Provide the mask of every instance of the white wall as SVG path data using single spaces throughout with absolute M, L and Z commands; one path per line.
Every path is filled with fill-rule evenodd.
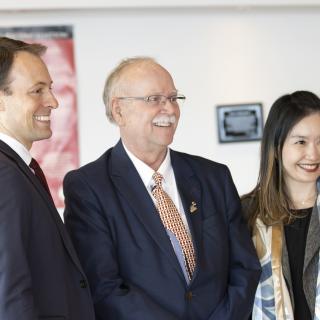
M 142 8 L 177 7 L 181 8 L 192 7 L 267 7 L 273 6 L 278 7 L 312 7 L 320 5 L 320 0 L 79 0 L 75 1 L 55 0 L 27 0 L 1 0 L 0 10 L 33 10 L 56 9 L 78 9 L 117 8 Z
M 117 128 L 108 123 L 105 117 L 101 94 L 106 74 L 124 57 L 135 55 L 149 55 L 154 57 L 170 71 L 174 77 L 177 87 L 187 96 L 173 148 L 213 159 L 227 164 L 230 168 L 240 194 L 246 192 L 253 187 L 257 179 L 259 155 L 259 142 L 223 144 L 218 143 L 215 105 L 220 104 L 255 102 L 262 102 L 266 114 L 272 102 L 282 94 L 299 89 L 306 89 L 320 94 L 319 82 L 320 72 L 320 9 L 261 8 L 249 9 L 217 9 L 212 8 L 184 9 L 170 9 L 121 9 L 49 11 L 7 12 L 0 12 L 0 26 L 47 25 L 70 24 L 74 26 L 74 31 L 78 84 L 78 97 L 81 161 L 84 164 L 94 159 L 117 141 L 118 135 Z

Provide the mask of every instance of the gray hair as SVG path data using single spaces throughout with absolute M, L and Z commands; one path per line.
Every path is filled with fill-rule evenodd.
M 103 99 L 105 106 L 106 110 L 106 114 L 111 123 L 115 122 L 112 114 L 112 110 L 111 106 L 112 98 L 118 94 L 121 90 L 122 86 L 121 85 L 121 79 L 126 70 L 131 67 L 135 65 L 147 64 L 151 64 L 158 65 L 154 58 L 148 57 L 135 57 L 131 58 L 127 58 L 121 61 L 111 72 L 107 78 L 105 84 L 103 92 Z

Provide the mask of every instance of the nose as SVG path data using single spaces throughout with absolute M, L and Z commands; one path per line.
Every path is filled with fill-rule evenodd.
M 307 156 L 306 154 L 307 159 L 312 160 L 317 160 L 319 159 L 320 151 L 320 145 L 317 143 L 314 143 L 310 144 L 307 150 Z
M 179 110 L 179 106 L 176 104 L 170 101 L 170 98 L 163 96 L 161 102 L 160 101 L 161 108 L 162 110 L 167 112 L 169 113 L 173 113 L 178 108 Z
M 54 109 L 58 108 L 59 104 L 54 94 L 50 91 L 50 92 L 49 96 L 50 95 L 48 99 L 47 106 L 52 109 Z

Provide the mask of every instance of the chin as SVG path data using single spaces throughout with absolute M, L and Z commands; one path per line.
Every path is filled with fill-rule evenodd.
M 50 131 L 46 133 L 42 133 L 40 136 L 39 134 L 36 140 L 38 141 L 45 140 L 51 138 L 52 134 L 52 132 Z

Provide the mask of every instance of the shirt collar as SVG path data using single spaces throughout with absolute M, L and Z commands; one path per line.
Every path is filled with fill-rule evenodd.
M 153 185 L 153 181 L 152 176 L 153 175 L 155 171 L 150 167 L 138 158 L 126 148 L 127 147 L 123 144 L 124 148 L 132 162 L 139 174 L 146 188 L 149 188 L 150 185 Z M 166 156 L 162 163 L 157 171 L 159 173 L 163 176 L 165 182 L 168 178 L 172 170 L 170 154 L 170 150 L 171 149 L 167 148 Z
M 0 140 L 1 140 L 14 150 L 22 159 L 25 163 L 29 166 L 29 165 L 31 161 L 32 157 L 30 153 L 25 146 L 15 139 L 8 135 L 0 132 Z

